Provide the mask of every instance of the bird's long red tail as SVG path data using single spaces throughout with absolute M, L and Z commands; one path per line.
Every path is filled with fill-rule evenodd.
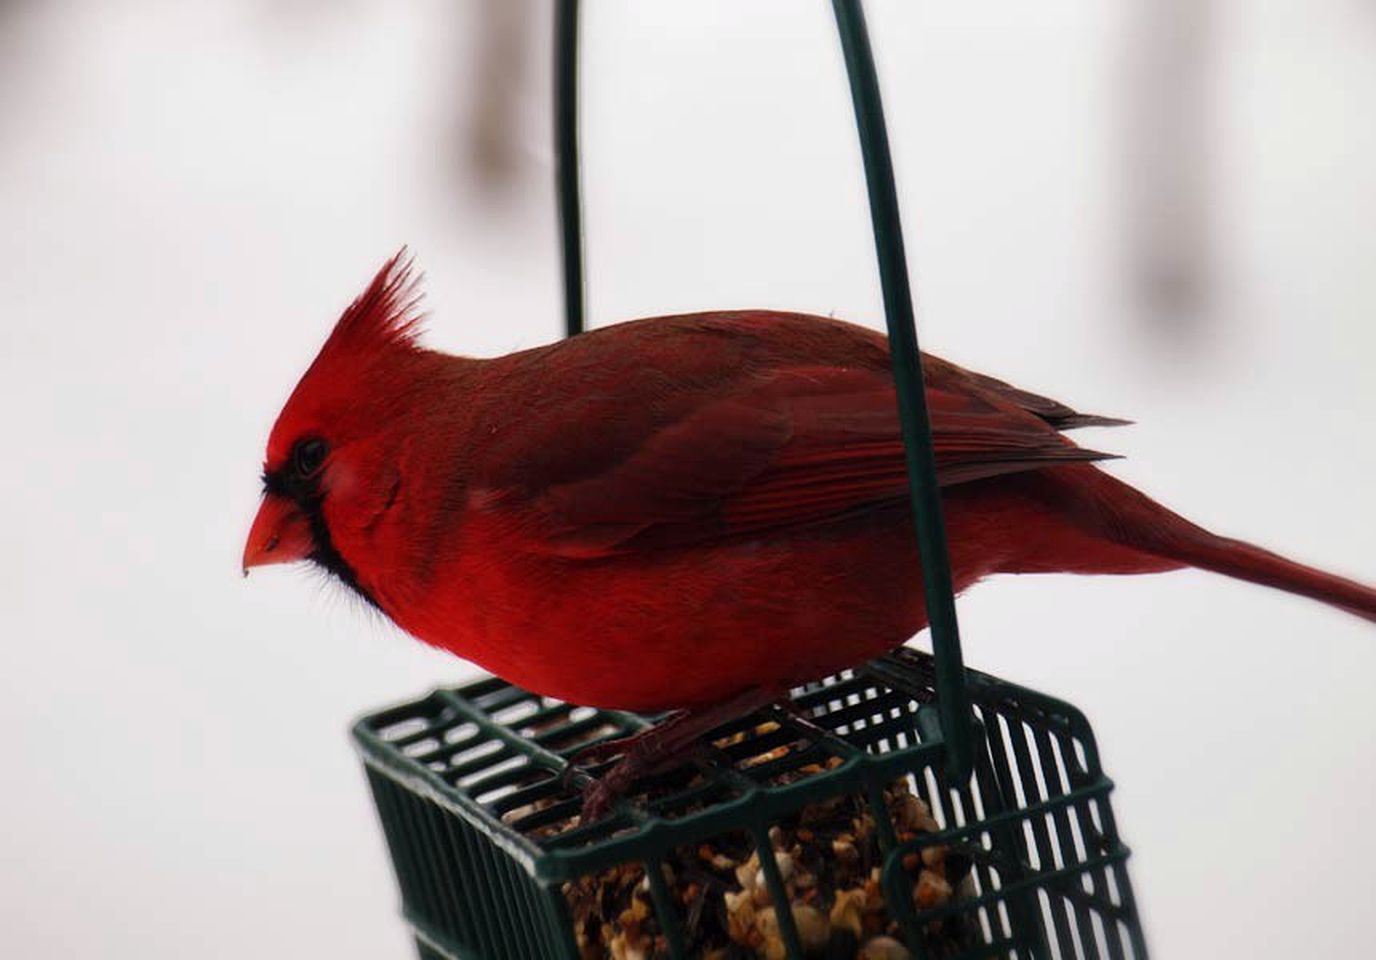
M 1138 552 L 1305 596 L 1346 610 L 1376 623 L 1376 589 L 1290 560 L 1249 543 L 1217 535 L 1182 518 L 1126 484 L 1094 468 L 1071 468 L 1079 474 L 1075 479 L 1088 485 L 1099 535 Z

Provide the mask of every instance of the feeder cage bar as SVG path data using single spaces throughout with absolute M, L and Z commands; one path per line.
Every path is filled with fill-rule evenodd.
M 926 604 L 938 671 L 939 708 L 948 751 L 948 769 L 954 782 L 967 780 L 973 764 L 970 717 L 942 509 L 935 464 L 892 162 L 875 68 L 860 0 L 834 0 L 833 5 L 846 64 L 863 157 L 905 448 L 912 508 L 921 558 Z

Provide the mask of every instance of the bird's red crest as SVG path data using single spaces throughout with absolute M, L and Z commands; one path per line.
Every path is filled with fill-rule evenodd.
M 412 348 L 420 332 L 421 316 L 417 309 L 420 301 L 419 278 L 414 271 L 414 259 L 404 246 L 378 271 L 365 291 L 354 300 L 341 316 L 321 350 L 317 363 L 333 360 L 342 356 L 368 357 L 394 347 Z
M 381 267 L 365 290 L 343 312 L 316 357 L 287 401 L 268 440 L 267 467 L 280 462 L 297 437 L 337 425 L 341 416 L 363 415 L 369 401 L 386 406 L 393 392 L 376 382 L 403 367 L 397 363 L 404 357 L 417 356 L 421 321 L 419 283 L 409 251 L 404 247 Z

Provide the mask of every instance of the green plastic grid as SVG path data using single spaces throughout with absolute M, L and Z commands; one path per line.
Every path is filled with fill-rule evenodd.
M 1101 769 L 1092 732 L 1081 713 L 1062 702 L 971 670 L 966 674 L 975 720 L 975 761 L 968 781 L 947 780 L 933 657 L 903 649 L 818 685 L 792 692 L 792 708 L 774 707 L 717 731 L 746 735 L 730 748 L 712 748 L 694 766 L 691 784 L 655 794 L 636 789 L 603 821 L 541 837 L 541 829 L 574 819 L 588 774 L 568 771 L 568 757 L 594 742 L 631 733 L 650 721 L 633 714 L 573 707 L 488 678 L 379 712 L 358 722 L 354 730 L 400 882 L 404 912 L 425 955 L 462 960 L 563 960 L 577 956 L 563 884 L 629 862 L 643 863 L 669 958 L 688 958 L 681 922 L 659 867 L 674 850 L 734 831 L 747 831 L 758 850 L 769 850 L 768 830 L 814 803 L 845 795 L 864 797 L 880 829 L 884 898 L 915 957 L 936 960 L 921 932 L 928 924 L 958 915 L 973 938 L 966 949 L 941 959 L 1146 957 L 1122 846 L 1108 801 L 1111 783 Z M 973 885 L 970 895 L 926 912 L 914 909 L 904 856 L 929 845 L 942 845 L 970 860 Z M 880 791 L 905 776 L 932 811 L 941 831 L 897 843 Z M 777 776 L 834 755 L 841 764 L 795 782 L 777 783 Z M 805 960 L 789 911 L 777 912 L 789 958 Z M 788 902 L 772 856 L 760 860 L 774 903 Z M 742 761 L 782 747 L 782 755 L 742 770 Z M 760 734 L 764 719 L 778 727 Z M 652 780 L 674 783 L 673 773 Z

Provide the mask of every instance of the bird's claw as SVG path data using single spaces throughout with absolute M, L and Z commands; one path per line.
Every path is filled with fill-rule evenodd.
M 581 769 L 586 770 L 619 756 L 626 754 L 633 743 L 635 737 L 621 737 L 593 744 L 579 750 L 568 759 L 568 770 Z
M 580 823 L 589 824 L 601 819 L 610 813 L 617 799 L 624 795 L 638 778 L 649 771 L 642 755 L 634 750 L 627 750 L 624 756 L 612 767 L 601 776 L 590 780 L 582 790 L 582 807 L 580 813 Z
M 594 779 L 585 786 L 582 793 L 582 806 L 580 812 L 580 824 L 590 824 L 602 819 L 610 813 L 616 797 L 612 790 L 606 785 L 602 779 Z
M 632 745 L 633 737 L 620 737 L 587 746 L 579 750 L 567 759 L 565 768 L 560 776 L 561 784 L 565 790 L 572 792 L 576 786 L 574 779 L 579 772 L 588 773 L 594 767 L 614 758 L 628 753 Z

